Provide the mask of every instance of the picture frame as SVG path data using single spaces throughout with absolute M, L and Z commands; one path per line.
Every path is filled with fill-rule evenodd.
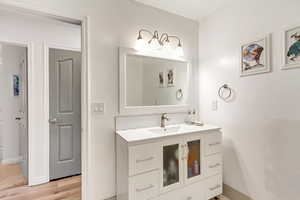
M 241 45 L 240 54 L 240 76 L 246 76 L 259 74 L 271 72 L 271 34 L 269 34 L 264 37 L 245 43 Z
M 284 70 L 289 69 L 300 68 L 300 25 L 296 25 L 288 28 L 283 31 L 283 63 L 281 69 Z
M 169 68 L 168 70 L 167 68 L 166 75 L 167 87 L 175 87 L 176 81 L 176 69 L 174 68 Z
M 20 76 L 16 74 L 14 74 L 12 78 L 13 82 L 13 96 L 18 97 L 16 96 L 20 96 Z
M 158 74 L 158 87 L 160 88 L 164 88 L 165 86 L 165 73 L 162 71 L 161 70 Z

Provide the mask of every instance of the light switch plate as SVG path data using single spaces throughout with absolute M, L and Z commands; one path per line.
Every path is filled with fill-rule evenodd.
M 217 111 L 218 109 L 218 102 L 219 101 L 216 100 L 212 101 L 212 109 L 213 111 Z
M 105 104 L 103 103 L 92 103 L 92 112 L 96 114 L 104 114 L 105 112 Z

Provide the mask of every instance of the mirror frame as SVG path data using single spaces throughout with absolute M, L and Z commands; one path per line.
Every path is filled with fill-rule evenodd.
M 119 49 L 119 115 L 142 115 L 149 114 L 172 113 L 181 113 L 189 111 L 190 105 L 186 101 L 185 104 L 177 105 L 169 105 L 147 106 L 127 106 L 126 103 L 126 65 L 127 57 L 128 55 L 148 57 L 163 59 L 167 60 L 183 62 L 187 63 L 187 77 L 188 91 L 184 95 L 189 95 L 190 84 L 191 80 L 190 81 L 190 76 L 191 71 L 190 62 L 182 58 L 177 57 L 173 57 L 162 55 L 162 53 L 158 51 L 156 52 L 139 52 L 134 49 L 121 47 Z M 190 99 L 187 97 L 187 101 Z

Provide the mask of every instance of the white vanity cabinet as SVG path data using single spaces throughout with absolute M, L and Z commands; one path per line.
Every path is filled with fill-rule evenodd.
M 152 199 L 163 200 L 206 200 L 222 194 L 222 156 L 221 151 L 222 135 L 218 128 L 207 128 L 203 127 L 199 131 L 193 132 L 188 132 L 165 135 L 161 137 L 157 137 L 150 134 L 149 138 L 130 140 L 130 130 L 123 132 L 118 130 L 117 139 L 117 200 L 148 200 Z M 139 133 L 137 128 L 133 134 Z M 141 134 L 145 134 L 144 130 L 141 130 Z

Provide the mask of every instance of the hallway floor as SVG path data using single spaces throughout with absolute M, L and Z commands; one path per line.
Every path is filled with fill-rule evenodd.
M 26 179 L 25 178 L 22 174 L 20 165 L 16 164 L 7 165 L 1 164 L 0 165 L 0 191 L 11 188 L 13 188 L 26 185 L 27 183 Z
M 22 176 L 20 168 L 16 165 L 0 165 L 0 199 L 3 200 L 81 200 L 81 176 L 76 176 L 59 180 L 36 186 L 30 187 L 25 185 L 27 184 L 24 177 Z

